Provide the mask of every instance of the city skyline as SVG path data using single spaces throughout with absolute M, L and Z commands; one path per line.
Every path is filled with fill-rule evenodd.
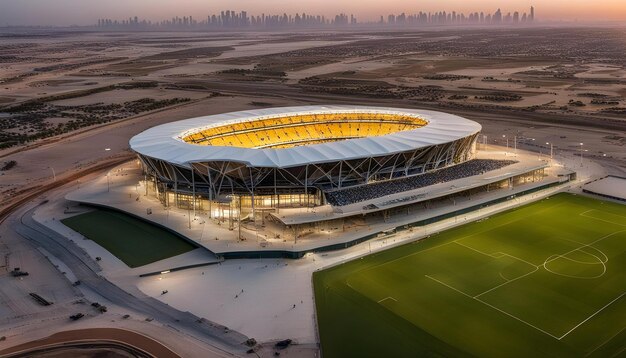
M 123 30 L 127 29 L 138 30 L 170 30 L 193 29 L 202 30 L 249 29 L 311 28 L 357 26 L 378 26 L 395 27 L 480 25 L 487 26 L 507 26 L 530 25 L 535 23 L 535 9 L 532 5 L 527 12 L 516 11 L 504 13 L 499 7 L 494 13 L 487 13 L 475 11 L 467 14 L 454 11 L 446 11 L 406 13 L 381 15 L 377 21 L 361 21 L 353 14 L 342 13 L 331 16 L 301 13 L 289 14 L 250 14 L 246 11 L 223 10 L 216 14 L 211 14 L 203 17 L 185 16 L 176 16 L 166 20 L 154 21 L 145 19 L 135 16 L 124 19 L 117 19 L 103 18 L 97 20 L 97 27 L 106 30 Z
M 337 14 L 353 15 L 360 22 L 379 22 L 381 15 L 386 20 L 389 14 L 399 15 L 403 13 L 407 16 L 418 13 L 453 12 L 466 14 L 475 13 L 494 13 L 499 7 L 504 15 L 518 11 L 520 15 L 532 6 L 541 7 L 541 21 L 593 22 L 626 20 L 626 3 L 618 0 L 601 0 L 591 3 L 580 0 L 558 0 L 547 3 L 514 0 L 506 1 L 481 0 L 465 1 L 454 0 L 415 2 L 400 0 L 391 0 L 384 3 L 369 1 L 332 1 L 328 0 L 301 2 L 296 3 L 283 0 L 268 0 L 261 4 L 242 0 L 208 3 L 197 0 L 183 0 L 176 3 L 164 0 L 133 0 L 127 1 L 115 0 L 94 3 L 75 0 L 26 0 L 20 1 L 0 0 L 0 26 L 91 26 L 99 19 L 128 19 L 137 16 L 150 22 L 160 22 L 177 17 L 191 16 L 199 20 L 211 14 L 218 14 L 224 9 L 230 9 L 238 13 L 242 10 L 254 15 L 269 14 L 311 14 L 332 18 Z

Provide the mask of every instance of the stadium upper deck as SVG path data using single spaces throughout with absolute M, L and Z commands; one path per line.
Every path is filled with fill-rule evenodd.
M 245 163 L 252 167 L 279 167 L 284 168 L 315 163 L 380 156 L 443 144 L 475 135 L 481 130 L 481 126 L 477 123 L 455 115 L 434 111 L 360 106 L 300 106 L 234 112 L 194 118 L 165 124 L 147 130 L 130 139 L 130 147 L 138 154 L 188 168 L 190 163 L 208 161 L 229 161 Z M 305 116 L 328 114 L 374 116 L 392 115 L 394 119 L 411 117 L 414 128 L 410 130 L 401 130 L 397 127 L 386 135 L 370 136 L 361 135 L 358 138 L 321 143 L 313 143 L 323 138 L 311 138 L 310 145 L 281 148 L 260 148 L 254 145 L 237 146 L 223 143 L 211 145 L 198 145 L 193 142 L 201 139 L 193 136 L 220 127 L 236 129 L 235 125 L 249 125 L 254 122 L 261 124 L 261 120 L 291 117 L 300 120 Z M 359 127 L 372 125 L 361 120 Z M 380 119 L 381 123 L 390 123 Z
M 434 111 L 360 106 L 304 106 L 244 111 L 201 117 L 170 123 L 152 128 L 132 138 L 130 144 L 144 165 L 145 170 L 161 188 L 162 192 L 173 190 L 213 198 L 230 195 L 258 195 L 299 194 L 314 195 L 316 204 L 323 201 L 321 191 L 371 183 L 423 173 L 467 161 L 474 157 L 476 138 L 482 127 L 477 123 L 454 115 Z M 306 199 L 307 206 L 312 201 Z
M 188 143 L 217 146 L 230 146 L 246 148 L 284 148 L 358 138 L 380 136 L 402 131 L 420 128 L 428 123 L 424 120 L 414 115 L 366 111 L 360 112 L 339 112 L 302 114 L 274 117 L 265 117 L 244 121 L 216 125 L 185 136 L 181 139 Z

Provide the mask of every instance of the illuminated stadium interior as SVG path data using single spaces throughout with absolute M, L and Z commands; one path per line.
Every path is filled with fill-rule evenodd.
M 358 192 L 368 192 L 365 188 L 376 183 L 389 182 L 389 187 L 400 188 L 404 191 L 415 189 L 413 184 L 406 185 L 396 179 L 426 174 L 433 171 L 459 165 L 473 173 L 485 170 L 486 162 L 475 167 L 476 143 L 481 127 L 478 123 L 451 114 L 425 110 L 359 106 L 300 106 L 248 110 L 193 118 L 168 123 L 148 129 L 130 139 L 130 146 L 138 155 L 146 175 L 152 182 L 158 197 L 167 207 L 171 201 L 177 206 L 184 206 L 200 197 L 212 202 L 228 203 L 247 210 L 246 207 L 265 208 L 316 206 L 328 203 L 339 206 L 361 201 L 362 197 L 344 189 L 351 187 L 364 188 Z M 376 185 L 377 196 L 390 192 Z M 350 195 L 349 199 L 344 198 L 339 192 Z
M 363 113 L 321 113 L 259 118 L 247 121 L 224 124 L 197 130 L 191 133 L 187 133 L 181 138 L 185 143 L 210 146 L 226 146 L 246 148 L 271 148 L 278 149 L 358 138 L 382 136 L 403 131 L 416 129 L 425 126 L 429 122 L 419 117 L 405 114 L 361 112 Z

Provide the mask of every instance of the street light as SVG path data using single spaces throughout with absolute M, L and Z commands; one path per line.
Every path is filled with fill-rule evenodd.
M 583 164 L 583 144 L 581 141 L 580 146 L 580 165 L 582 168 Z
M 53 181 L 56 181 L 56 177 L 54 168 L 52 167 L 48 167 L 51 169 L 53 176 Z
M 507 151 L 505 152 L 508 152 L 509 144 L 509 140 L 507 136 L 506 135 L 502 135 L 503 138 L 506 138 L 506 147 Z
M 552 160 L 553 156 L 553 144 L 549 142 L 545 142 L 547 143 L 545 144 L 550 146 L 550 157 Z

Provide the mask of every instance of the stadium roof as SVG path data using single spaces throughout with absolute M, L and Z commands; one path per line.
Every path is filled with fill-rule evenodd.
M 458 116 L 436 111 L 364 106 L 334 106 L 312 106 L 284 107 L 234 112 L 193 118 L 169 123 L 151 128 L 131 138 L 130 143 L 131 149 L 140 154 L 184 167 L 189 167 L 189 163 L 213 161 L 229 161 L 245 163 L 249 166 L 286 168 L 310 164 L 381 156 L 418 149 L 434 145 L 446 143 L 478 133 L 481 129 L 480 124 Z M 193 131 L 199 131 L 217 124 L 224 125 L 263 118 L 279 117 L 310 114 L 335 113 L 378 113 L 415 115 L 427 121 L 428 125 L 412 130 L 402 131 L 382 136 L 360 138 L 285 148 L 247 148 L 224 146 L 199 145 L 185 142 L 181 138 Z

